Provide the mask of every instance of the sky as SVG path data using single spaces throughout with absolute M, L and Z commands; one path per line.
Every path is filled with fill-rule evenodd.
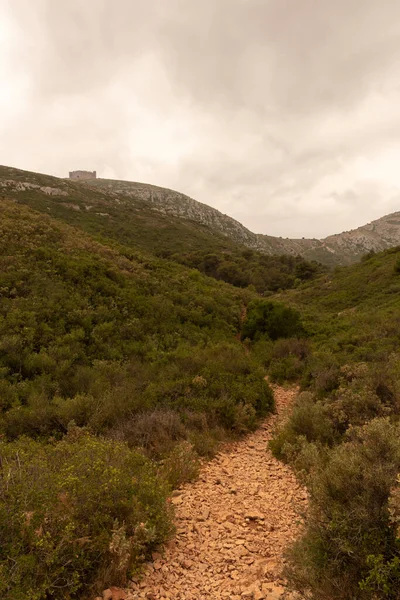
M 255 232 L 286 237 L 321 237 L 355 228 L 400 208 L 400 0 L 0 0 L 0 164 L 66 177 L 71 169 L 96 170 L 100 177 L 140 181 L 175 189 L 230 215 Z

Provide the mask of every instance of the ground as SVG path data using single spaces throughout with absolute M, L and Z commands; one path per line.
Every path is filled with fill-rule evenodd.
M 281 573 L 284 562 L 284 548 L 297 536 L 301 522 L 300 515 L 308 501 L 306 493 L 296 480 L 291 470 L 273 457 L 267 446 L 278 419 L 283 419 L 297 392 L 296 388 L 286 389 L 275 386 L 277 414 L 267 419 L 257 431 L 238 442 L 225 446 L 216 458 L 203 466 L 199 479 L 174 492 L 171 500 L 176 508 L 176 536 L 161 553 L 154 553 L 152 562 L 148 564 L 144 578 L 135 582 L 125 591 L 114 589 L 107 591 L 108 597 L 117 600 L 124 597 L 128 600 L 157 600 L 167 598 L 173 600 L 266 599 L 295 598 L 286 588 Z

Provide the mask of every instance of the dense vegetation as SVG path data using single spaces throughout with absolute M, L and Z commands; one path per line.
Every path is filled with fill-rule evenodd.
M 196 455 L 211 455 L 217 439 L 254 428 L 258 419 L 273 408 L 273 394 L 264 379 L 265 372 L 255 357 L 248 354 L 239 340 L 242 309 L 255 294 L 203 276 L 198 272 L 120 245 L 106 245 L 67 225 L 5 199 L 1 203 L 0 238 L 0 472 L 0 588 L 3 598 L 65 598 L 67 593 L 79 593 L 84 584 L 101 583 L 109 576 L 115 584 L 122 581 L 170 530 L 169 514 L 164 505 L 168 489 L 196 473 Z M 162 459 L 156 468 L 152 461 Z
M 394 599 L 399 597 L 400 581 L 400 534 L 399 527 L 400 503 L 399 475 L 400 469 L 400 356 L 399 352 L 400 324 L 399 275 L 400 247 L 382 253 L 368 256 L 358 265 L 337 269 L 333 276 L 325 276 L 317 283 L 292 292 L 281 294 L 279 298 L 300 311 L 311 339 L 301 343 L 291 340 L 279 342 L 280 349 L 263 348 L 265 360 L 277 380 L 300 378 L 302 389 L 290 419 L 275 437 L 271 447 L 277 456 L 291 463 L 307 486 L 310 494 L 310 507 L 304 535 L 291 550 L 288 577 L 297 589 L 318 599 L 335 598 L 342 600 L 365 599 Z
M 88 186 L 80 182 L 64 181 L 48 176 L 0 166 L 0 184 L 11 180 L 17 182 L 17 186 L 11 185 L 4 188 L 4 193 L 36 210 L 78 227 L 108 243 L 111 239 L 134 249 L 140 249 L 155 255 L 199 270 L 206 275 L 242 288 L 250 286 L 260 293 L 292 288 L 315 277 L 322 272 L 322 266 L 308 261 L 299 256 L 269 256 L 236 244 L 227 237 L 197 222 L 168 215 L 153 209 L 150 203 L 136 197 L 126 196 L 122 193 L 116 195 L 100 188 Z M 39 187 L 61 187 L 62 195 L 49 196 Z
M 280 303 L 262 300 L 255 300 L 249 304 L 247 311 L 246 318 L 243 323 L 241 335 L 242 339 L 248 339 L 256 341 L 265 340 L 275 341 L 281 338 L 301 337 L 305 334 L 300 315 L 297 310 L 286 306 Z
M 200 251 L 189 254 L 168 254 L 168 257 L 180 263 L 196 269 L 209 276 L 242 288 L 251 286 L 258 292 L 262 294 L 268 292 L 293 288 L 305 281 L 313 279 L 322 272 L 322 267 L 314 263 L 309 263 L 299 256 L 274 256 L 264 255 L 252 250 L 239 248 L 234 250 L 217 253 L 211 253 L 207 251 Z
M 248 431 L 273 407 L 272 392 L 263 377 L 267 368 L 272 382 L 300 381 L 301 391 L 290 418 L 271 443 L 275 455 L 291 464 L 308 488 L 311 502 L 303 537 L 290 549 L 287 576 L 295 588 L 317 600 L 395 600 L 400 588 L 400 351 L 400 248 L 367 256 L 360 264 L 327 273 L 297 257 L 271 257 L 237 246 L 199 224 L 156 213 L 140 200 L 120 199 L 112 203 L 106 193 L 68 182 L 66 195 L 52 197 L 35 187 L 13 190 L 13 200 L 0 199 L 0 592 L 5 600 L 81 597 L 88 585 L 100 589 L 104 582 L 123 583 L 153 548 L 170 534 L 171 522 L 167 499 L 172 487 L 196 475 L 199 456 L 212 456 L 218 439 Z M 40 186 L 56 186 L 54 178 L 8 170 L 0 175 Z
M 134 568 L 149 550 L 164 539 L 170 529 L 169 513 L 166 501 L 168 489 L 151 462 L 140 453 L 130 450 L 126 444 L 94 437 L 81 430 L 71 427 L 68 436 L 58 443 L 46 444 L 26 439 L 1 446 L 1 463 L 0 530 L 1 537 L 0 588 L 2 597 L 19 600 L 47 598 L 69 598 L 95 579 L 100 586 L 114 580 L 124 583 L 127 572 Z

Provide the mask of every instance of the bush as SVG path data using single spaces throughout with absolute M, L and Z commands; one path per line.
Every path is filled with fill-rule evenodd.
M 295 338 L 290 339 L 281 339 L 277 340 L 272 349 L 272 357 L 269 367 L 269 376 L 272 382 L 281 384 L 287 381 L 298 381 L 301 377 L 305 368 L 307 358 L 310 353 L 309 345 L 306 340 Z
M 168 488 L 157 475 L 152 463 L 138 452 L 133 452 L 123 443 L 95 438 L 78 429 L 71 428 L 65 440 L 51 446 L 25 439 L 0 446 L 0 596 L 6 600 L 44 600 L 50 597 L 59 600 L 82 592 L 85 588 L 97 585 L 99 592 L 104 583 L 124 584 L 130 572 L 137 568 L 154 546 L 163 541 L 171 530 L 170 516 L 166 501 Z
M 274 343 L 270 340 L 265 339 L 261 339 L 251 345 L 251 350 L 252 354 L 264 367 L 268 367 L 273 357 L 273 353 Z
M 377 417 L 387 416 L 391 410 L 384 405 L 376 393 L 365 385 L 361 385 L 356 381 L 343 388 L 339 388 L 335 398 L 327 408 L 337 431 L 343 433 L 351 426 L 360 426 Z
M 318 353 L 314 353 L 307 362 L 307 367 L 304 373 L 302 383 L 303 387 L 311 387 L 318 397 L 322 398 L 334 391 L 339 387 L 341 374 L 338 357 L 332 353 L 323 351 Z
M 304 366 L 301 360 L 295 356 L 289 356 L 284 358 L 274 359 L 271 362 L 268 373 L 272 382 L 281 384 L 286 381 L 293 382 L 298 380 L 301 376 L 303 372 Z
M 267 339 L 276 340 L 280 338 L 286 338 L 304 335 L 304 329 L 301 323 L 300 315 L 298 311 L 282 304 L 263 300 L 256 300 L 249 305 L 246 318 L 243 323 L 241 337 L 243 340 L 247 338 L 256 341 L 262 339 Z
M 165 477 L 170 486 L 174 489 L 178 488 L 182 484 L 191 481 L 197 477 L 200 465 L 198 456 L 190 442 L 185 441 L 178 444 L 176 444 L 170 453 L 162 462 L 162 467 L 161 472 L 163 477 Z
M 210 459 L 214 457 L 217 451 L 219 443 L 227 437 L 223 429 L 218 427 L 215 427 L 208 431 L 193 431 L 189 432 L 189 440 L 197 454 L 202 457 Z
M 151 412 L 141 414 L 125 423 L 121 424 L 118 431 L 118 435 L 129 444 L 130 447 L 138 447 L 143 448 L 150 457 L 158 459 L 169 453 L 177 442 L 186 439 L 187 432 L 179 414 L 171 409 L 164 409 L 158 408 Z
M 293 449 L 299 450 L 304 440 L 310 443 L 316 443 L 322 446 L 331 446 L 335 440 L 335 431 L 327 409 L 322 402 L 316 401 L 313 395 L 308 392 L 304 392 L 298 396 L 291 415 L 289 419 L 283 426 L 270 443 L 270 447 L 274 455 L 278 458 L 288 459 L 289 454 L 293 454 Z
M 285 358 L 291 356 L 296 357 L 303 362 L 310 354 L 310 348 L 308 343 L 306 339 L 292 338 L 289 339 L 281 339 L 277 340 L 273 347 L 273 354 L 272 352 L 274 358 Z
M 400 541 L 397 537 L 397 523 L 393 522 L 389 509 L 389 498 L 400 468 L 400 427 L 390 423 L 389 419 L 376 419 L 362 428 L 355 428 L 349 441 L 333 449 L 328 460 L 323 462 L 309 484 L 310 504 L 305 533 L 294 545 L 290 553 L 290 564 L 287 575 L 291 583 L 299 590 L 318 600 L 333 598 L 340 600 L 352 600 L 362 598 L 374 600 L 387 599 L 397 599 L 400 586 Z

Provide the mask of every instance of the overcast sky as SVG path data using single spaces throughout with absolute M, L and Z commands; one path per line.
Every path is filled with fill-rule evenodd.
M 371 220 L 400 209 L 400 0 L 0 0 L 0 163 L 64 177 L 73 169 L 96 169 L 99 176 L 146 182 L 177 189 L 234 217 L 255 232 L 292 237 L 321 237 L 365 224 Z

